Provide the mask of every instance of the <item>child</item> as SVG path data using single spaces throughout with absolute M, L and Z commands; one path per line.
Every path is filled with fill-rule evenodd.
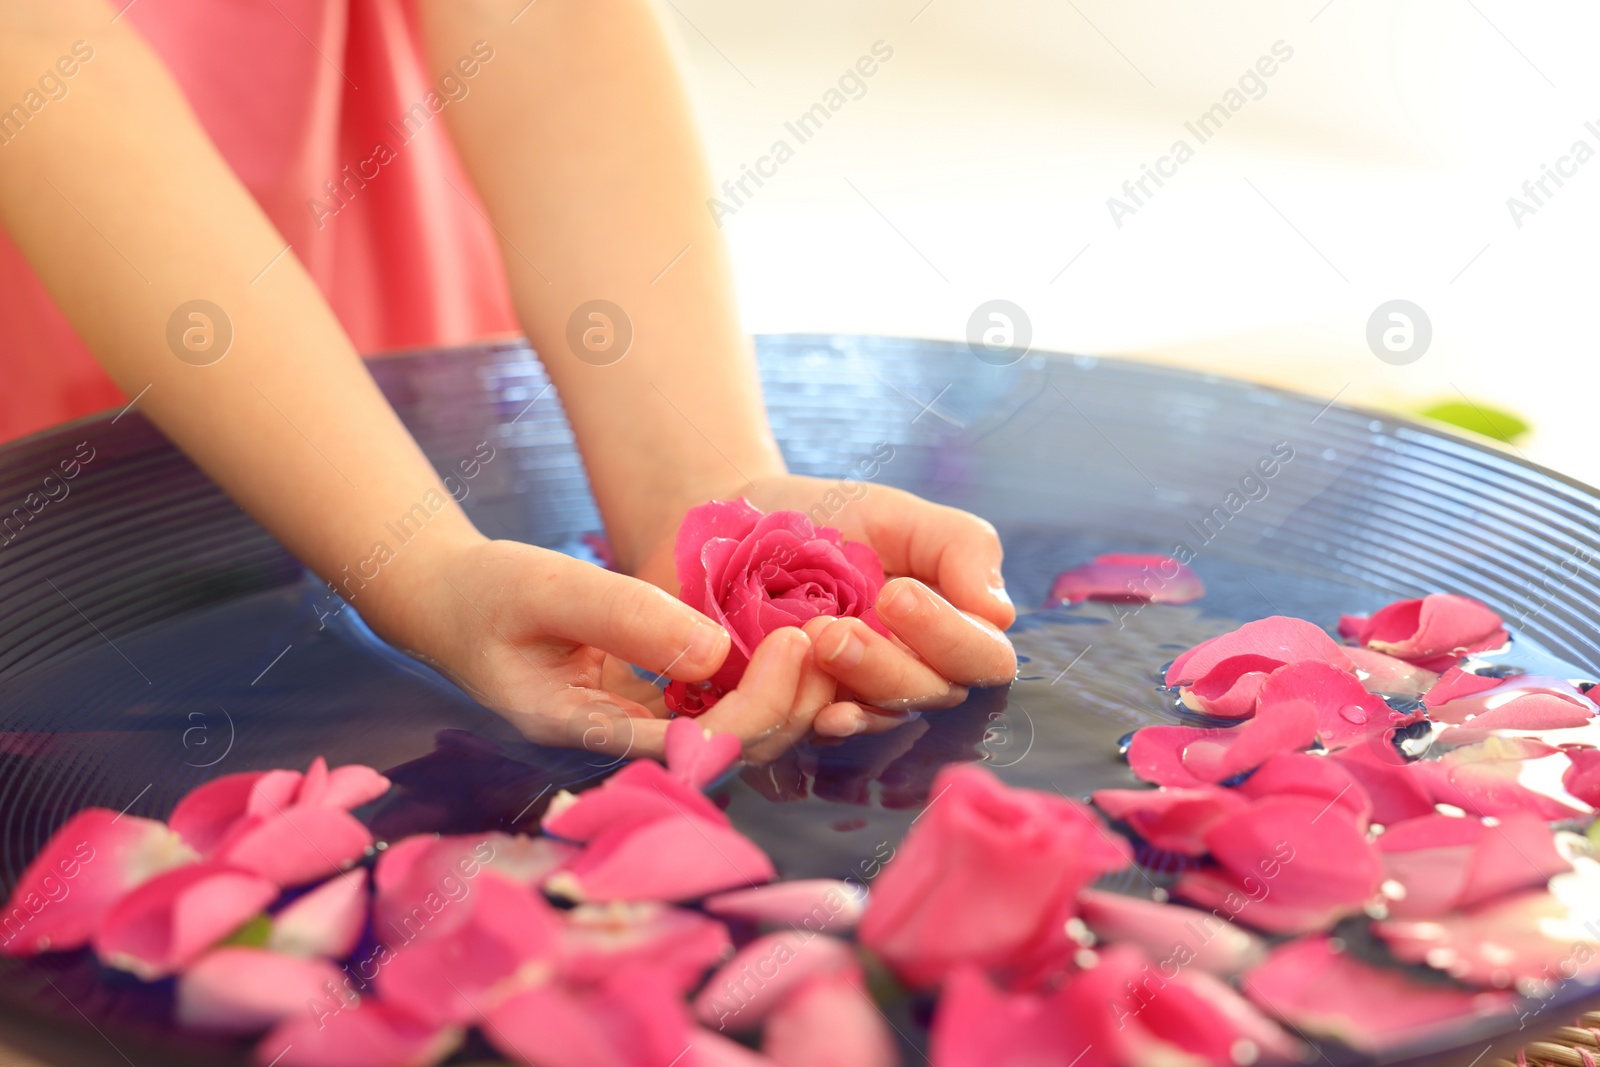
M 447 503 L 362 592 L 362 614 L 379 634 L 441 670 L 536 741 L 647 755 L 659 751 L 665 720 L 642 700 L 628 663 L 687 682 L 709 678 L 729 651 L 727 632 L 673 597 L 672 539 L 685 510 L 708 499 L 743 496 L 762 509 L 814 507 L 827 485 L 787 474 L 765 420 L 756 373 L 738 323 L 726 252 L 706 205 L 711 190 L 663 28 L 645 0 L 340 0 L 79 0 L 0 0 L 0 219 L 15 247 L 0 248 L 7 390 L 63 418 L 116 396 L 75 360 L 85 348 L 124 393 L 304 562 L 325 577 L 366 556 L 385 523 L 433 491 Z M 702 718 L 709 728 L 736 732 L 756 759 L 810 733 L 838 737 L 895 725 L 898 712 L 958 702 L 967 684 L 1009 680 L 1016 660 L 1001 631 L 1015 616 L 1000 579 L 1001 544 L 985 521 L 876 485 L 835 518 L 846 536 L 875 546 L 891 575 L 878 607 L 896 642 L 853 620 L 822 619 L 769 636 L 738 689 Z M 474 341 L 522 329 L 542 357 L 568 411 L 622 572 L 612 573 L 527 544 L 487 541 L 458 509 L 365 370 L 356 352 Z M 570 319 L 596 299 L 620 309 L 633 340 L 619 360 L 568 342 Z

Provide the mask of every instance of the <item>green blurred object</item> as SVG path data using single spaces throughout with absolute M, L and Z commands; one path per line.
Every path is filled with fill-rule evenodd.
M 221 943 L 221 947 L 239 947 L 262 948 L 266 946 L 271 934 L 273 925 L 270 917 L 264 914 L 257 916 L 242 926 Z
M 1519 417 L 1509 412 L 1478 402 L 1463 399 L 1443 401 L 1419 410 L 1422 416 L 1476 433 L 1503 443 L 1512 444 L 1529 432 L 1531 427 Z

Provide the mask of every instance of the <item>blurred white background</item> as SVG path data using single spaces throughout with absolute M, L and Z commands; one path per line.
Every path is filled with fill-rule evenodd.
M 1591 241 L 1600 220 L 1600 157 L 1580 166 L 1518 227 L 1506 204 L 1582 141 L 1600 156 L 1600 73 L 1591 56 L 1600 10 L 1570 2 L 1520 6 L 1507 0 L 1354 0 L 1154 2 L 1150 0 L 762 0 L 662 0 L 689 66 L 717 181 L 736 179 L 783 138 L 795 154 L 723 220 L 736 258 L 747 327 L 754 332 L 832 331 L 962 338 L 974 307 L 994 297 L 1015 301 L 1031 318 L 1034 348 L 1161 360 L 1265 380 L 1353 403 L 1404 411 L 1465 397 L 1515 413 L 1534 427 L 1518 448 L 1531 459 L 1600 484 L 1600 454 L 1588 446 L 1594 345 L 1585 328 L 1600 271 Z M 1413 300 L 1432 320 L 1432 345 L 1404 367 L 1381 362 L 1366 345 L 1367 320 L 1380 303 Z M 786 129 L 881 39 L 894 55 L 803 145 Z M 1186 129 L 1281 40 L 1293 54 L 1205 144 Z M 1182 138 L 1196 153 L 1119 227 L 1106 203 Z

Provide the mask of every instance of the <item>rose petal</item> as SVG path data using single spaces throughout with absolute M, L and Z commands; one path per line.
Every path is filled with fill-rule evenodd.
M 769 858 L 757 845 L 729 826 L 685 815 L 604 832 L 597 837 L 562 870 L 545 883 L 547 891 L 574 901 L 689 901 L 737 886 L 749 886 L 772 880 L 777 876 Z
M 1424 779 L 1390 742 L 1379 735 L 1373 735 L 1368 744 L 1349 747 L 1333 754 L 1329 757 L 1358 782 L 1372 803 L 1372 820 L 1386 826 L 1432 813 L 1435 807 L 1432 795 Z
M 1273 904 L 1287 907 L 1338 908 L 1354 912 L 1376 895 L 1383 878 L 1383 864 L 1355 816 L 1348 809 L 1317 797 L 1278 795 L 1255 800 L 1250 807 L 1212 823 L 1203 836 L 1213 857 L 1228 876 L 1246 886 L 1245 878 L 1268 885 Z M 1261 926 L 1259 908 L 1246 921 Z
M 855 956 L 847 944 L 832 937 L 785 931 L 758 937 L 747 944 L 709 978 L 693 1002 L 694 1015 L 705 1025 L 726 1032 L 743 1032 L 755 1029 L 791 993 L 811 979 L 856 967 Z
M 662 819 L 691 818 L 710 824 L 729 826 L 728 817 L 697 788 L 691 787 L 653 761 L 637 760 L 628 764 L 597 787 L 576 795 L 561 791 L 552 801 L 543 820 L 543 827 L 550 835 L 578 842 L 591 841 L 605 833 L 626 829 Z
M 1425 704 L 1431 709 L 1451 702 L 1497 688 L 1504 683 L 1504 679 L 1467 672 L 1453 666 L 1438 677 L 1438 681 L 1425 691 Z
M 1377 611 L 1363 623 L 1354 635 L 1360 644 L 1403 659 L 1444 670 L 1464 655 L 1500 647 L 1509 639 L 1499 616 L 1480 601 L 1454 594 L 1431 594 L 1423 598 L 1397 601 Z
M 1441 732 L 1437 739 L 1440 743 L 1463 744 L 1483 739 L 1496 731 L 1537 731 L 1567 729 L 1585 726 L 1600 709 L 1572 685 L 1558 679 L 1535 676 L 1521 676 L 1494 687 L 1428 705 L 1429 717 L 1438 722 L 1454 724 L 1452 728 Z M 1453 688 L 1459 690 L 1463 688 L 1458 682 Z
M 788 994 L 767 1017 L 761 1050 L 780 1067 L 899 1067 L 898 1047 L 884 1015 L 866 991 L 866 979 L 858 966 L 812 977 Z
M 1593 982 L 1600 971 L 1600 871 L 1592 861 L 1579 861 L 1579 869 L 1554 876 L 1547 889 L 1527 890 L 1446 915 L 1424 920 L 1391 920 L 1374 924 L 1374 929 L 1398 960 L 1432 966 L 1465 983 L 1497 989 L 1515 984 L 1524 995 L 1544 1001 L 1572 981 Z
M 265 777 L 265 772 L 249 772 L 222 776 L 195 788 L 177 802 L 167 824 L 199 853 L 206 854 L 220 842 L 234 823 L 244 816 L 248 802 L 256 785 Z M 298 774 L 294 787 L 298 788 Z
M 467 884 L 461 897 L 442 897 L 432 902 L 433 916 L 449 910 L 460 917 L 447 931 L 421 936 L 408 928 L 380 928 L 378 933 L 390 942 L 391 957 L 376 976 L 381 997 L 418 1019 L 434 1024 L 474 1022 L 511 992 L 508 979 L 541 962 L 546 972 L 554 972 L 563 926 L 554 910 L 539 896 L 493 873 L 483 872 Z M 428 927 L 443 926 L 427 919 Z
M 1155 960 L 1181 956 L 1181 966 L 1191 966 L 1215 975 L 1231 976 L 1256 965 L 1266 956 L 1264 942 L 1251 933 L 1206 911 L 1088 888 L 1079 895 L 1080 916 L 1097 939 L 1113 943 L 1128 943 L 1138 946 Z
M 1400 696 L 1416 697 L 1436 686 L 1440 675 L 1404 660 L 1373 650 L 1357 646 L 1343 649 L 1362 684 L 1369 692 Z
M 1322 662 L 1306 661 L 1284 666 L 1274 671 L 1260 689 L 1258 715 L 1276 707 L 1306 704 L 1315 710 L 1316 736 L 1328 749 L 1346 747 L 1363 739 L 1374 730 L 1391 722 L 1395 714 L 1382 698 L 1368 692 L 1353 674 Z
M 1363 830 L 1369 825 L 1373 808 L 1371 799 L 1347 766 L 1325 756 L 1306 753 L 1288 752 L 1272 756 L 1238 787 L 1239 794 L 1254 799 L 1278 795 L 1295 795 L 1313 797 L 1341 806 L 1353 816 L 1357 826 Z
M 1391 828 L 1376 841 L 1390 878 L 1399 884 L 1404 894 L 1389 902 L 1389 917 L 1400 920 L 1438 917 L 1523 888 L 1545 885 L 1551 877 L 1572 868 L 1558 853 L 1548 825 L 1536 815 L 1515 812 L 1491 826 L 1476 818 L 1435 814 L 1401 823 Z
M 1180 691 L 1180 697 L 1185 705 L 1198 712 L 1220 718 L 1243 719 L 1254 715 L 1259 694 L 1270 673 L 1283 665 L 1278 660 L 1255 654 L 1232 656 L 1222 661 L 1211 671 Z
M 818 932 L 826 928 L 834 931 L 853 930 L 863 913 L 867 897 L 865 889 L 849 882 L 831 879 L 805 879 L 730 891 L 706 898 L 702 905 L 707 912 L 726 918 L 799 927 Z
M 1071 1064 L 1075 1067 L 1111 1067 L 1110 1049 L 1096 1046 L 1101 1033 L 1090 1019 L 1069 1009 L 1066 991 L 1051 996 L 1007 993 L 996 987 L 979 968 L 963 967 L 954 971 L 945 983 L 936 1007 L 930 1037 L 931 1062 L 939 1067 L 1042 1067 L 1047 1064 Z
M 383 796 L 390 788 L 390 780 L 371 767 L 351 763 L 328 771 L 321 787 L 313 794 L 303 784 L 298 803 L 312 803 L 349 810 L 362 806 Z
M 1317 741 L 1317 716 L 1314 708 L 1307 703 L 1293 702 L 1260 709 L 1256 717 L 1223 732 L 1221 736 L 1197 739 L 1185 747 L 1182 757 L 1184 767 L 1203 781 L 1220 782 L 1255 768 L 1275 754 L 1305 750 Z
M 1568 749 L 1567 754 L 1571 765 L 1563 775 L 1563 786 L 1575 798 L 1593 807 L 1600 807 L 1600 749 Z
M 205 864 L 176 868 L 141 884 L 116 903 L 105 916 L 93 938 L 94 951 L 104 963 L 151 981 L 182 970 L 265 908 L 278 894 L 277 885 L 248 871 Z
M 595 984 L 617 969 L 644 967 L 683 994 L 698 985 L 708 970 L 733 951 L 725 925 L 694 911 L 651 902 L 634 904 L 581 905 L 562 913 L 560 968 L 563 979 L 581 984 Z
M 1399 970 L 1372 966 L 1335 949 L 1327 938 L 1311 938 L 1287 943 L 1273 950 L 1267 962 L 1248 975 L 1242 986 L 1248 997 L 1305 1033 L 1336 1037 L 1355 1048 L 1370 1052 L 1386 1051 L 1427 1035 L 1440 1033 L 1510 1006 L 1506 999 L 1453 988 L 1419 983 Z
M 1177 604 L 1190 602 L 1204 596 L 1204 585 L 1195 573 L 1177 560 L 1161 555 L 1131 554 L 1106 554 L 1096 556 L 1093 561 L 1062 572 L 1054 581 L 1046 607 L 1064 602 L 1076 604 L 1086 600 L 1140 601 Z
M 243 1034 L 262 1031 L 294 1014 L 307 1011 L 307 1005 L 343 988 L 346 975 L 329 960 L 300 958 L 258 948 L 228 947 L 211 951 L 186 970 L 178 981 L 175 1017 L 181 1025 L 210 1031 Z
M 1316 741 L 1316 715 L 1311 705 L 1300 703 L 1275 705 L 1272 714 L 1259 715 L 1235 727 L 1215 729 L 1170 725 L 1145 726 L 1134 733 L 1127 754 L 1130 767 L 1140 778 L 1161 786 L 1194 787 L 1220 782 L 1254 768 L 1276 753 L 1306 749 Z
M 319 1015 L 307 1010 L 289 1016 L 258 1043 L 255 1054 L 257 1064 L 263 1067 L 426 1067 L 443 1061 L 461 1044 L 465 1030 L 456 1026 L 437 1026 L 423 1021 L 390 1004 L 368 999 L 354 1007 Z
M 1301 934 L 1325 931 L 1352 912 L 1350 905 L 1294 900 L 1272 892 L 1262 878 L 1251 876 L 1248 883 L 1229 872 L 1215 869 L 1202 869 L 1183 873 L 1172 891 L 1173 895 L 1222 918 L 1273 934 Z
M 1207 851 L 1202 835 L 1209 825 L 1224 815 L 1248 807 L 1248 801 L 1237 792 L 1213 786 L 1195 788 L 1180 788 L 1100 790 L 1092 795 L 1093 802 L 1110 818 L 1126 822 L 1131 830 L 1155 848 L 1197 857 Z
M 600 986 L 570 987 L 552 981 L 531 986 L 488 1010 L 484 1034 L 503 1055 L 536 1067 L 666 1067 L 692 1047 L 696 1030 L 682 1001 L 650 973 L 631 970 L 616 973 Z
M 1273 616 L 1245 624 L 1233 631 L 1205 641 L 1176 658 L 1166 674 L 1165 683 L 1169 686 L 1192 685 L 1228 658 L 1241 655 L 1257 655 L 1283 664 L 1311 660 L 1324 662 L 1343 669 L 1352 667 L 1348 655 L 1320 628 L 1304 620 L 1285 616 Z
M 1435 802 L 1449 804 L 1477 816 L 1503 816 L 1526 810 L 1550 822 L 1583 814 L 1569 804 L 1528 787 L 1520 781 L 1535 761 L 1546 759 L 1566 760 L 1556 748 L 1528 738 L 1492 736 L 1482 741 L 1456 749 L 1435 760 L 1422 760 L 1411 767 Z
M 1098 1042 L 1110 1047 L 1110 1059 L 1117 1064 L 1199 1063 L 1224 1065 L 1263 1056 L 1277 1063 L 1297 1059 L 1302 1047 L 1222 981 L 1176 962 L 1183 956 L 1172 946 L 1153 959 L 1134 945 L 1124 944 L 1097 951 L 1098 963 L 1074 978 L 1066 994 L 1079 1013 L 1098 1017 L 1102 1030 Z
M 714 734 L 686 719 L 678 719 L 668 723 L 664 746 L 668 772 L 692 789 L 701 789 L 722 775 L 740 758 L 742 747 L 737 735 L 730 733 Z
M 381 853 L 375 873 L 376 895 L 373 908 L 374 926 L 382 936 L 410 939 L 445 935 L 465 921 L 471 909 L 443 908 L 439 902 L 459 900 L 470 893 L 473 882 L 487 871 L 519 887 L 531 887 L 541 882 L 577 852 L 573 847 L 550 839 L 488 832 L 453 836 L 420 835 L 402 840 Z
M 343 809 L 315 806 L 292 806 L 270 815 L 245 817 L 236 823 L 208 857 L 219 863 L 252 871 L 282 886 L 293 886 L 338 873 L 359 859 L 374 840 L 364 825 Z
M 306 957 L 314 956 L 343 957 L 353 951 L 366 922 L 368 899 L 367 891 L 368 873 L 363 869 L 356 869 L 334 878 L 294 901 L 274 917 L 267 947 L 277 953 Z
M 58 829 L 22 873 L 0 918 L 0 954 L 17 956 L 77 948 L 89 943 L 94 931 L 114 905 L 130 891 L 160 873 L 198 861 L 199 856 L 163 823 L 92 807 L 76 814 Z

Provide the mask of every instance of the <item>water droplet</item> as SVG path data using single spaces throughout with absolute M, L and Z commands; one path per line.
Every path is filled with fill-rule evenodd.
M 1341 707 L 1339 713 L 1341 717 L 1350 722 L 1358 725 L 1366 723 L 1369 717 L 1367 710 L 1359 705 L 1352 704 Z
M 1230 1054 L 1233 1061 L 1238 1067 L 1251 1067 L 1259 1060 L 1260 1051 L 1257 1045 L 1250 1040 L 1241 1038 L 1235 1041 L 1230 1050 Z
M 1381 891 L 1385 897 L 1396 901 L 1405 899 L 1407 891 L 1404 885 L 1396 880 L 1390 879 L 1382 882 Z
M 1152 892 L 1152 899 L 1157 903 L 1166 903 L 1170 898 L 1168 891 L 1159 887 L 1155 887 Z
M 1118 739 L 1117 743 L 1118 753 L 1125 758 L 1129 752 L 1134 734 L 1138 731 L 1131 731 Z
M 1085 970 L 1094 968 L 1098 964 L 1099 960 L 1097 953 L 1090 949 L 1085 948 L 1077 951 L 1074 955 L 1074 961 L 1076 965 Z

